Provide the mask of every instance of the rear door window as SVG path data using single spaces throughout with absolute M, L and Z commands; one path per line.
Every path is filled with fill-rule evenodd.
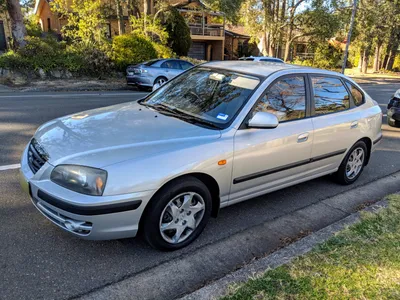
M 175 69 L 181 69 L 181 66 L 178 61 L 174 60 L 168 60 L 170 61 L 165 61 L 161 66 L 162 68 Z
M 314 105 L 315 115 L 321 115 L 333 113 L 345 110 L 350 108 L 350 98 L 348 93 L 341 80 L 337 78 L 332 77 L 320 76 L 315 76 L 311 76 L 313 94 L 314 96 Z

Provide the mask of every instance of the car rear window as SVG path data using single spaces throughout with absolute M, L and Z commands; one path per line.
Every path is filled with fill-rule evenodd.
M 151 66 L 156 63 L 160 61 L 160 59 L 153 59 L 155 60 L 151 60 L 143 63 L 143 65 L 150 66 Z

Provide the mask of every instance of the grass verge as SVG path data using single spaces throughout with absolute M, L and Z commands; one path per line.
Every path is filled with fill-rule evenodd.
M 307 254 L 294 260 L 289 264 L 267 271 L 262 275 L 251 279 L 243 285 L 232 287 L 228 295 L 221 299 L 227 300 L 232 299 L 366 299 L 400 299 L 400 195 L 390 195 L 389 200 L 389 207 L 375 213 L 362 212 L 361 221 L 340 232 Z

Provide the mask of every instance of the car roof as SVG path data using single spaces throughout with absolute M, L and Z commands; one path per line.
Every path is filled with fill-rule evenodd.
M 277 63 L 271 62 L 267 64 L 265 62 L 255 61 L 250 61 L 237 60 L 233 61 L 213 61 L 205 63 L 200 66 L 205 66 L 224 69 L 232 71 L 244 73 L 264 76 L 266 77 L 275 72 L 287 70 L 287 71 L 294 70 L 298 72 L 304 71 L 304 73 L 321 73 L 329 75 L 342 76 L 342 74 L 336 72 L 314 68 L 302 66 L 291 64 L 281 63 Z

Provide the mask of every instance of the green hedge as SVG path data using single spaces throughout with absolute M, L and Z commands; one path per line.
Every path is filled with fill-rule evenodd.
M 125 70 L 126 67 L 131 64 L 135 64 L 152 59 L 157 58 L 158 54 L 151 42 L 144 38 L 131 34 L 124 34 L 126 35 L 117 36 L 113 39 L 112 50 L 113 59 L 116 65 L 119 70 Z

